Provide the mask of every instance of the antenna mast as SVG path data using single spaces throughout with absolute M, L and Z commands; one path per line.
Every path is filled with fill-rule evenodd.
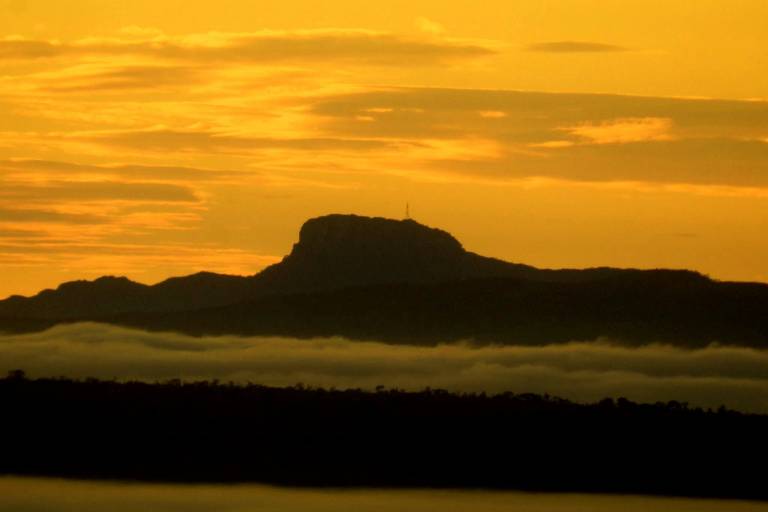
M 405 218 L 408 220 L 410 220 L 410 213 L 409 204 L 408 202 L 406 203 Z

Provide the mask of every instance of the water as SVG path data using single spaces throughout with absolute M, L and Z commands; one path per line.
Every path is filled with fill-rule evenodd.
M 51 479 L 0 477 L 0 512 L 284 512 L 331 512 L 344 511 L 367 512 L 417 512 L 438 510 L 442 512 L 683 512 L 768 512 L 768 503 L 742 501 L 575 494 L 543 494 L 512 492 L 418 490 L 319 490 L 282 488 L 257 485 L 178 485 L 72 481 Z

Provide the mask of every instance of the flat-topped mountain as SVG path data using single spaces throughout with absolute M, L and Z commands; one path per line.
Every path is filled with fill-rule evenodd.
M 250 277 L 232 276 L 204 272 L 147 286 L 117 276 L 67 283 L 32 297 L 12 297 L 0 302 L 0 331 L 26 331 L 43 329 L 60 322 L 97 321 L 198 334 L 263 334 L 297 336 L 340 336 L 404 343 L 433 343 L 464 340 L 493 343 L 549 343 L 605 337 L 635 343 L 667 342 L 699 347 L 713 342 L 768 346 L 768 284 L 717 282 L 695 272 L 680 270 L 641 270 L 600 268 L 580 270 L 546 270 L 485 257 L 466 251 L 450 233 L 411 221 L 346 215 L 330 215 L 306 221 L 290 254 L 281 261 Z
M 268 283 L 271 289 L 286 291 L 313 291 L 346 288 L 354 286 L 389 283 L 421 283 L 454 281 L 481 277 L 522 276 L 531 277 L 538 270 L 529 266 L 509 263 L 467 252 L 456 238 L 444 231 L 425 226 L 413 220 L 396 220 L 348 215 L 329 215 L 308 220 L 301 228 L 298 241 L 283 261 L 264 270 L 257 278 L 260 282 Z
M 338 214 L 309 219 L 301 228 L 298 241 L 289 255 L 280 262 L 255 275 L 245 277 L 202 272 L 188 276 L 172 278 L 152 286 L 133 282 L 124 277 L 107 276 L 91 281 L 66 282 L 54 290 L 45 290 L 33 297 L 15 296 L 0 302 L 0 316 L 54 319 L 74 319 L 84 317 L 99 317 L 129 312 L 168 312 L 219 306 L 270 295 L 338 289 L 371 284 L 444 282 L 486 277 L 513 277 L 548 280 L 559 274 L 564 279 L 584 271 L 542 271 L 526 265 L 513 264 L 467 252 L 455 238 L 445 231 L 428 227 L 411 220 L 397 220 Z

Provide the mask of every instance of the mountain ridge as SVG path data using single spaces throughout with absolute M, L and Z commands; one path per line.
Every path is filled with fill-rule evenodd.
M 398 220 L 354 215 L 333 214 L 310 219 L 302 225 L 297 242 L 283 260 L 249 276 L 237 276 L 203 271 L 186 276 L 172 277 L 153 285 L 138 283 L 121 276 L 103 276 L 92 281 L 79 280 L 62 283 L 55 289 L 46 289 L 31 297 L 16 296 L 0 301 L 0 316 L 23 316 L 35 318 L 65 319 L 83 315 L 109 315 L 135 311 L 158 312 L 221 306 L 266 295 L 331 290 L 349 287 L 398 282 L 436 282 L 489 277 L 511 277 L 540 280 L 575 280 L 628 270 L 606 268 L 549 270 L 482 256 L 466 251 L 458 240 L 445 231 L 423 225 L 411 219 Z
M 356 339 L 376 339 L 399 343 L 434 343 L 463 340 L 491 343 L 541 344 L 607 336 L 634 343 L 669 342 L 698 347 L 712 342 L 768 346 L 768 284 L 718 282 L 692 270 L 647 270 L 606 268 L 550 270 L 484 257 L 468 251 L 450 233 L 412 221 L 335 214 L 311 219 L 303 224 L 297 242 L 283 260 L 249 277 L 201 272 L 145 286 L 122 277 L 106 276 L 93 281 L 73 281 L 30 297 L 12 297 L 0 302 L 0 331 L 22 332 L 40 330 L 62 322 L 98 321 L 154 330 L 168 330 L 194 334 L 280 335 L 305 337 L 338 335 Z

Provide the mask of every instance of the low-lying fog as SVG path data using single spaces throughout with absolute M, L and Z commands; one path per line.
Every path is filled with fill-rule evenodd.
M 642 402 L 677 400 L 696 406 L 716 408 L 722 404 L 739 410 L 768 413 L 768 351 L 745 348 L 712 346 L 701 350 L 687 350 L 659 345 L 631 349 L 604 341 L 540 347 L 473 347 L 466 345 L 443 345 L 435 347 L 398 346 L 333 338 L 306 340 L 270 337 L 192 337 L 171 333 L 151 333 L 92 323 L 59 326 L 41 333 L 0 336 L 0 372 L 23 368 L 32 377 L 58 376 L 151 381 L 171 379 L 237 381 L 279 386 L 301 383 L 313 386 L 372 389 L 379 385 L 415 390 L 431 387 L 458 391 L 515 392 L 546 393 L 578 401 L 595 401 L 605 397 L 623 397 Z
M 412 512 L 430 510 L 453 512 L 612 512 L 619 510 L 626 512 L 767 512 L 768 504 L 733 500 L 712 500 L 614 495 L 546 494 L 511 492 L 420 490 L 320 490 L 283 488 L 255 485 L 182 485 L 126 484 L 107 482 L 84 482 L 49 479 L 13 478 L 0 478 L 0 512 L 133 512 L 140 511 L 163 512 L 319 512 L 353 511 L 358 512 Z

